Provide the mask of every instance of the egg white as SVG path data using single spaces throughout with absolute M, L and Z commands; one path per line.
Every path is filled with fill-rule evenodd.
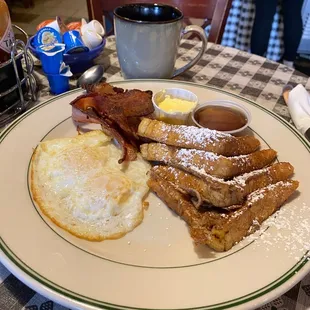
M 59 226 L 76 236 L 84 239 L 96 241 L 119 238 L 139 225 L 143 219 L 143 200 L 148 191 L 148 187 L 146 183 L 148 179 L 147 172 L 151 166 L 140 157 L 135 161 L 119 164 L 118 160 L 121 156 L 121 151 L 101 130 L 96 130 L 71 138 L 57 139 L 41 142 L 37 147 L 33 155 L 31 165 L 31 190 L 33 198 L 44 214 Z

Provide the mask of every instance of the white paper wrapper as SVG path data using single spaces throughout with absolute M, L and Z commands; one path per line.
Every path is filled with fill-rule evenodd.
M 310 128 L 310 95 L 307 91 L 303 86 L 304 85 L 299 84 L 293 89 L 289 93 L 288 102 L 288 106 L 290 114 L 295 125 L 298 130 L 303 134 Z

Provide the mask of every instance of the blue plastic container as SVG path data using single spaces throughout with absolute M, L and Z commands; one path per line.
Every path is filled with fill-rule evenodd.
M 95 64 L 93 60 L 101 54 L 104 48 L 106 43 L 106 39 L 104 38 L 101 44 L 97 47 L 87 52 L 68 54 L 65 53 L 63 56 L 63 60 L 66 64 L 70 66 L 71 72 L 74 74 L 81 73 L 85 71 Z M 34 37 L 31 37 L 28 42 L 28 47 L 31 53 L 38 59 L 40 59 L 39 54 L 36 50 L 34 46 Z
M 89 50 L 89 48 L 85 46 L 81 38 L 80 32 L 76 30 L 70 30 L 72 31 L 68 31 L 63 34 L 63 39 L 64 43 L 66 46 L 65 53 L 70 54 L 75 53 L 88 52 Z
M 69 77 L 67 76 L 62 75 L 58 74 L 47 74 L 47 76 L 49 83 L 51 93 L 55 94 L 56 95 L 63 93 L 69 90 Z
M 60 43 L 62 43 L 62 38 L 60 33 L 59 33 L 54 29 L 50 27 L 44 27 L 40 29 L 34 37 L 33 43 L 34 47 L 38 47 L 42 45 Z
M 40 60 L 42 64 L 42 68 L 45 73 L 48 74 L 58 74 L 59 72 L 60 67 L 63 61 L 63 54 L 65 49 L 64 45 L 59 45 L 48 51 L 46 51 L 39 47 L 37 50 L 39 53 Z

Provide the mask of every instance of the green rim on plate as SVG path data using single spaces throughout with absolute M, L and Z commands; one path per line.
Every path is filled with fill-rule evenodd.
M 16 267 L 27 275 L 30 280 L 34 280 L 42 286 L 42 291 L 50 291 L 61 297 L 67 298 L 76 303 L 82 303 L 89 306 L 106 309 L 143 309 L 141 308 L 129 307 L 105 302 L 87 297 L 69 290 L 50 281 L 25 264 L 9 247 L 0 236 L 0 249 L 5 256 L 4 263 L 8 269 L 14 269 Z M 290 280 L 307 264 L 308 260 L 307 255 L 309 251 L 304 254 L 302 259 L 297 262 L 294 266 L 280 277 L 267 285 L 251 293 L 228 301 L 207 306 L 196 307 L 191 309 L 223 309 L 241 305 L 254 300 L 274 290 Z M 282 118 L 273 112 L 248 99 L 217 88 L 188 82 L 174 81 L 168 81 L 177 84 L 186 84 L 201 88 L 210 89 L 242 100 L 262 110 L 273 117 L 291 131 L 302 143 L 310 153 L 310 144 L 295 128 Z M 8 126 L 0 135 L 0 143 L 4 140 L 7 135 L 21 122 L 36 111 L 60 98 L 81 91 L 77 89 L 48 100 L 38 105 L 27 111 Z M 167 83 L 167 80 L 130 80 L 129 83 L 140 82 L 146 82 Z M 297 277 L 289 284 L 292 285 L 299 281 L 299 277 Z M 127 83 L 124 81 L 110 83 L 112 84 Z M 190 308 L 181 308 L 183 310 Z M 15 274 L 18 277 L 17 271 Z

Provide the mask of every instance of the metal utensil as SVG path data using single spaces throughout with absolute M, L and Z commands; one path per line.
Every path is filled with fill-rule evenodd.
M 104 68 L 100 65 L 95 65 L 86 71 L 81 75 L 77 81 L 77 87 L 80 87 L 84 85 L 89 85 L 97 83 L 101 80 L 104 73 Z

